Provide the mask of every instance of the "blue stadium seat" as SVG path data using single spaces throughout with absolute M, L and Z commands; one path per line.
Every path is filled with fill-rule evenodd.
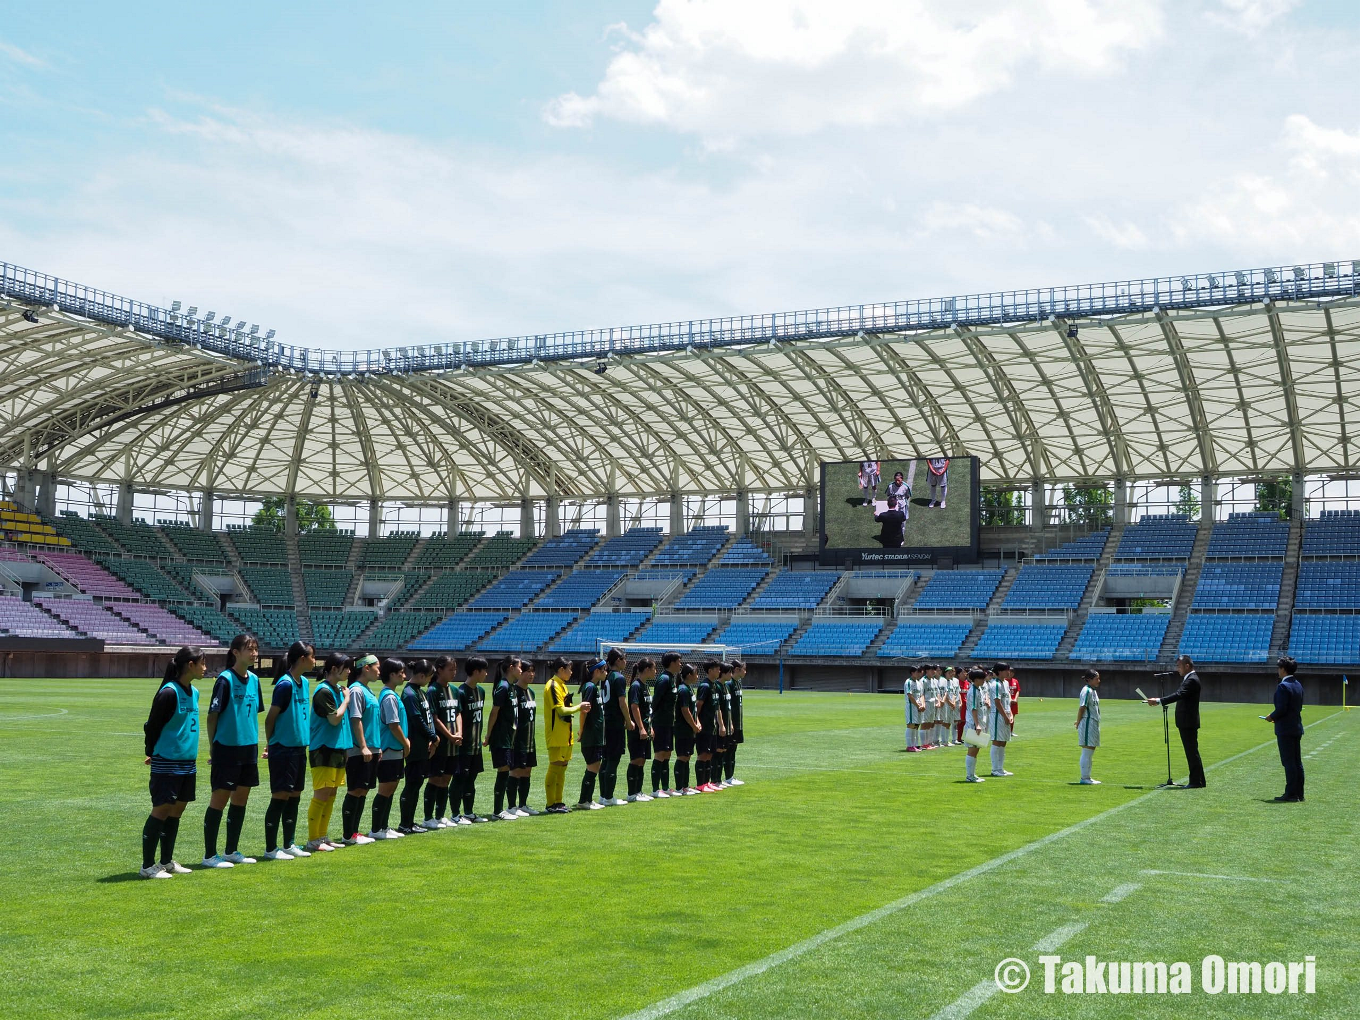
M 513 570 L 482 591 L 477 597 L 467 604 L 468 609 L 521 609 L 560 576 L 559 572 L 538 570 Z
M 1360 510 L 1342 510 L 1338 511 L 1323 511 L 1319 518 L 1307 522 L 1303 532 L 1302 551 L 1303 557 L 1360 557 Z
M 630 636 L 651 619 L 650 611 L 613 613 L 607 612 L 591 613 L 580 619 L 578 623 L 555 641 L 548 650 L 552 652 L 575 653 L 596 653 L 599 649 L 599 641 L 618 642 L 629 640 Z
M 1077 609 L 1091 578 L 1094 567 L 1089 565 L 1041 565 L 1024 565 L 1002 603 L 1002 609 Z
M 1206 559 L 1284 558 L 1287 548 L 1290 525 L 1275 513 L 1231 513 L 1229 519 L 1214 526 L 1206 554 Z
M 910 658 L 941 657 L 954 657 L 972 629 L 972 623 L 932 623 L 913 620 L 901 620 L 878 651 L 878 657 L 906 657 Z
M 741 619 L 733 621 L 711 640 L 715 643 L 732 645 L 742 648 L 744 654 L 759 655 L 774 655 L 797 627 L 797 620 L 774 620 L 770 621 Z
M 674 579 L 680 580 L 682 586 L 688 585 L 698 573 L 698 570 L 691 568 L 648 568 L 637 570 L 636 579 L 643 580 Z
M 1294 602 L 1294 609 L 1360 609 L 1360 561 L 1303 561 L 1300 565 Z
M 981 609 L 986 607 L 1004 576 L 1005 570 L 936 570 L 914 603 L 913 609 Z
M 1198 528 L 1186 515 L 1168 514 L 1164 515 L 1148 515 L 1126 529 L 1115 555 L 1115 560 L 1188 560 L 1192 553 Z
M 1109 529 L 1104 529 L 1067 543 L 1062 544 L 1033 557 L 1034 564 L 1045 563 L 1083 561 L 1097 561 L 1101 556 L 1109 536 Z
M 577 563 L 595 547 L 599 532 L 594 529 L 572 529 L 560 536 L 546 541 L 525 558 L 520 566 L 533 567 L 560 567 L 571 566 Z
M 572 572 L 537 601 L 536 608 L 574 608 L 583 609 L 596 605 L 608 590 L 624 577 L 624 572 L 620 570 L 605 570 L 581 569 Z
M 1127 614 L 1091 613 L 1088 617 L 1069 657 L 1074 660 L 1097 661 L 1154 661 L 1158 655 L 1170 618 L 1168 614 Z
M 637 566 L 661 544 L 663 537 L 662 529 L 658 527 L 635 527 L 629 529 L 623 534 L 605 541 L 587 561 L 587 565 L 594 567 L 630 567 Z
M 793 609 L 814 609 L 841 578 L 841 573 L 834 571 L 785 571 L 778 573 L 752 603 L 754 608 Z
M 656 644 L 673 644 L 678 647 L 704 643 L 718 625 L 718 620 L 710 618 L 687 617 L 682 619 L 678 618 L 654 620 L 631 640 L 638 642 Z
M 1329 664 L 1352 665 L 1360 664 L 1360 615 L 1298 614 L 1293 617 L 1289 645 L 1289 654 L 1305 664 Z
M 576 612 L 526 612 L 514 618 L 481 641 L 478 648 L 492 652 L 535 652 L 578 618 Z
M 1187 619 L 1178 650 L 1198 661 L 1213 662 L 1266 662 L 1274 623 L 1274 614 L 1231 614 L 1191 613 Z
M 477 641 L 508 618 L 505 613 L 485 612 L 457 612 L 447 617 L 432 629 L 409 644 L 409 649 L 435 651 L 440 650 L 459 651 L 473 647 Z
M 735 568 L 714 568 L 700 577 L 676 603 L 676 608 L 689 609 L 735 608 L 743 602 L 765 577 L 765 569 Z
M 720 561 L 720 565 L 727 566 L 767 565 L 772 562 L 770 555 L 758 546 L 750 538 L 744 537 L 738 540 L 723 555 Z
M 791 656 L 861 656 L 882 629 L 884 621 L 880 618 L 874 618 L 850 620 L 830 618 L 816 619 L 787 653 Z
M 1283 564 L 1278 562 L 1252 562 L 1244 563 L 1206 562 L 1202 568 L 1192 604 L 1192 609 L 1251 609 L 1274 610 L 1278 603 Z
M 728 540 L 729 534 L 727 526 L 698 526 L 683 534 L 674 536 L 652 559 L 652 566 L 706 566 Z
M 1052 659 L 1067 628 L 1066 622 L 1056 623 L 1028 623 L 993 621 L 989 625 L 970 655 L 976 659 Z

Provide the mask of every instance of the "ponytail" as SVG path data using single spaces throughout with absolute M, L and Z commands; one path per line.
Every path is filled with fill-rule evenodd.
M 640 674 L 655 665 L 654 661 L 646 656 L 638 660 L 634 665 L 631 674 L 631 679 L 636 680 Z
M 285 675 L 290 673 L 293 667 L 303 656 L 314 655 L 314 646 L 300 640 L 294 642 L 289 648 L 283 662 L 276 667 L 275 683 Z
M 178 682 L 188 664 L 194 662 L 203 660 L 205 656 L 201 648 L 197 646 L 182 646 L 176 653 L 166 668 L 162 683 Z

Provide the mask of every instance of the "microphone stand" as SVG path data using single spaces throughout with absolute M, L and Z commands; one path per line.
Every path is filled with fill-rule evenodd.
M 1171 761 L 1169 737 L 1169 722 L 1168 709 L 1163 700 L 1164 696 L 1164 683 L 1163 674 L 1158 673 L 1156 677 L 1158 681 L 1159 693 L 1159 704 L 1163 713 L 1164 743 L 1166 751 L 1167 777 L 1165 783 L 1160 784 L 1158 788 L 1179 788 L 1178 784 L 1174 783 L 1171 770 Z

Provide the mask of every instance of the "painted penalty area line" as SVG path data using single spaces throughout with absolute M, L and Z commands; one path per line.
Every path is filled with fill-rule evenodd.
M 1164 791 L 1154 789 L 1141 795 L 948 878 L 827 929 L 760 959 L 691 987 L 625 1016 L 621 1020 L 656 1020 L 741 982 L 808 954 L 824 945 L 889 917 L 928 898 L 983 875 L 1158 795 Z M 1273 739 L 1207 766 L 1205 771 L 1213 771 L 1263 749 L 1277 745 Z M 1337 712 L 1311 724 L 1308 728 L 1313 728 L 1341 714 Z
M 958 999 L 932 1016 L 931 1020 L 963 1020 L 998 993 L 997 979 L 993 977 L 979 982 Z M 1030 952 L 1045 954 L 1052 953 L 1088 927 L 1087 922 L 1074 922 L 1060 927 L 1031 946 Z
M 1147 869 L 1143 869 L 1140 874 L 1152 876 L 1167 876 L 1186 877 L 1237 882 L 1245 882 L 1273 884 L 1275 880 L 1237 875 L 1230 875 Z

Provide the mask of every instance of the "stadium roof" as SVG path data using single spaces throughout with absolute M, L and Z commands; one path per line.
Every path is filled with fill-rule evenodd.
M 0 463 L 52 471 L 60 478 L 259 497 L 284 493 L 331 500 L 429 501 L 800 490 L 815 481 L 818 461 L 915 454 L 978 455 L 984 484 L 1355 472 L 1360 350 L 1360 264 L 1357 260 L 491 340 L 435 343 L 356 353 L 291 347 L 237 327 L 231 328 L 0 263 Z

